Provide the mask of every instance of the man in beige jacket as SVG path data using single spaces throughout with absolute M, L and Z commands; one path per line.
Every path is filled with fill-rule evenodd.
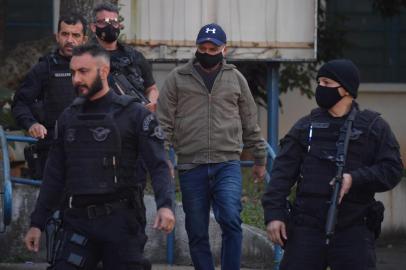
M 166 136 L 165 142 L 167 149 L 173 145 L 178 158 L 178 166 L 183 205 L 186 217 L 186 229 L 188 234 L 190 251 L 195 269 L 203 269 L 214 270 L 212 255 L 210 249 L 208 230 L 210 206 L 212 205 L 215 217 L 222 230 L 222 244 L 221 261 L 222 269 L 240 269 L 240 262 L 242 235 L 240 213 L 242 208 L 240 200 L 242 188 L 240 166 L 240 155 L 243 147 L 251 151 L 255 159 L 253 173 L 255 178 L 262 178 L 265 172 L 266 146 L 257 123 L 257 109 L 246 80 L 238 70 L 223 59 L 226 52 L 226 34 L 218 24 L 209 24 L 201 28 L 196 40 L 197 48 L 195 57 L 186 64 L 173 70 L 165 81 L 158 100 L 157 115 Z

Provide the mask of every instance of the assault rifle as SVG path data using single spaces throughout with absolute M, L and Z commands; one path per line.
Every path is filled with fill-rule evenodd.
M 344 125 L 344 131 L 340 129 L 339 141 L 338 139 L 337 150 L 336 163 L 337 169 L 335 177 L 333 179 L 333 191 L 331 196 L 329 209 L 328 211 L 325 230 L 326 232 L 326 245 L 329 245 L 331 239 L 334 234 L 335 228 L 337 221 L 339 202 L 340 192 L 342 185 L 343 175 L 346 161 L 346 157 L 348 149 L 349 140 L 351 135 L 353 121 L 354 121 L 357 112 L 356 108 L 352 107 L 351 111 Z
M 150 102 L 137 88 L 132 85 L 126 77 L 126 76 L 120 73 L 117 73 L 112 75 L 113 82 L 113 86 L 122 94 L 126 94 L 132 96 L 136 98 L 138 102 L 144 105 L 150 103 Z

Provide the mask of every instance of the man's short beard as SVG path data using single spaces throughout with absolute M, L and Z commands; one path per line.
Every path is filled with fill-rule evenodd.
M 92 83 L 88 88 L 88 92 L 85 94 L 80 93 L 80 92 L 79 88 L 85 85 L 79 85 L 75 86 L 75 90 L 78 96 L 85 97 L 83 98 L 89 99 L 95 95 L 97 93 L 103 89 L 103 84 L 100 75 L 99 70 L 97 70 L 97 75 L 95 79 Z

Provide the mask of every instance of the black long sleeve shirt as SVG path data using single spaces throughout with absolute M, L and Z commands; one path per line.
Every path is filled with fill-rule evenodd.
M 44 92 L 48 85 L 50 76 L 50 70 L 49 63 L 45 59 L 46 55 L 35 65 L 32 67 L 25 77 L 19 89 L 17 90 L 13 99 L 12 110 L 13 115 L 19 126 L 27 130 L 34 124 L 40 122 L 33 113 L 32 106 L 43 98 Z M 54 51 L 53 55 L 59 63 L 69 66 L 70 58 L 65 57 Z M 71 72 L 68 68 L 65 72 Z
M 157 132 L 158 123 L 154 115 L 152 114 L 141 105 L 136 103 L 133 103 L 126 108 L 124 113 L 120 113 L 115 119 L 117 125 L 122 136 L 130 136 L 144 161 L 151 175 L 156 204 L 158 209 L 162 207 L 172 208 L 172 197 L 173 187 L 164 149 L 162 133 Z M 63 196 L 66 182 L 65 175 L 65 152 L 63 139 L 65 132 L 66 120 L 71 111 L 69 106 L 61 116 L 58 121 L 58 137 L 55 142 L 50 151 L 39 195 L 35 209 L 31 216 L 31 225 L 38 228 L 43 229 L 47 218 L 58 207 L 62 196 Z M 110 110 L 114 100 L 119 97 L 111 90 L 106 96 L 94 101 L 88 101 L 83 106 L 84 113 L 104 113 Z

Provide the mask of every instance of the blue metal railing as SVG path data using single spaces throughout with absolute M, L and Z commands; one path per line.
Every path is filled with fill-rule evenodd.
M 0 194 L 2 197 L 2 215 L 0 218 L 0 232 L 4 232 L 7 226 L 11 224 L 12 208 L 12 183 L 23 184 L 38 186 L 40 185 L 41 181 L 39 180 L 11 177 L 10 170 L 10 162 L 8 148 L 8 141 L 25 142 L 29 143 L 33 143 L 37 142 L 37 139 L 31 137 L 12 135 L 7 135 L 4 131 L 3 127 L 0 125 L 0 141 L 2 161 L 1 165 L 2 169 L 2 174 L 0 177 Z

